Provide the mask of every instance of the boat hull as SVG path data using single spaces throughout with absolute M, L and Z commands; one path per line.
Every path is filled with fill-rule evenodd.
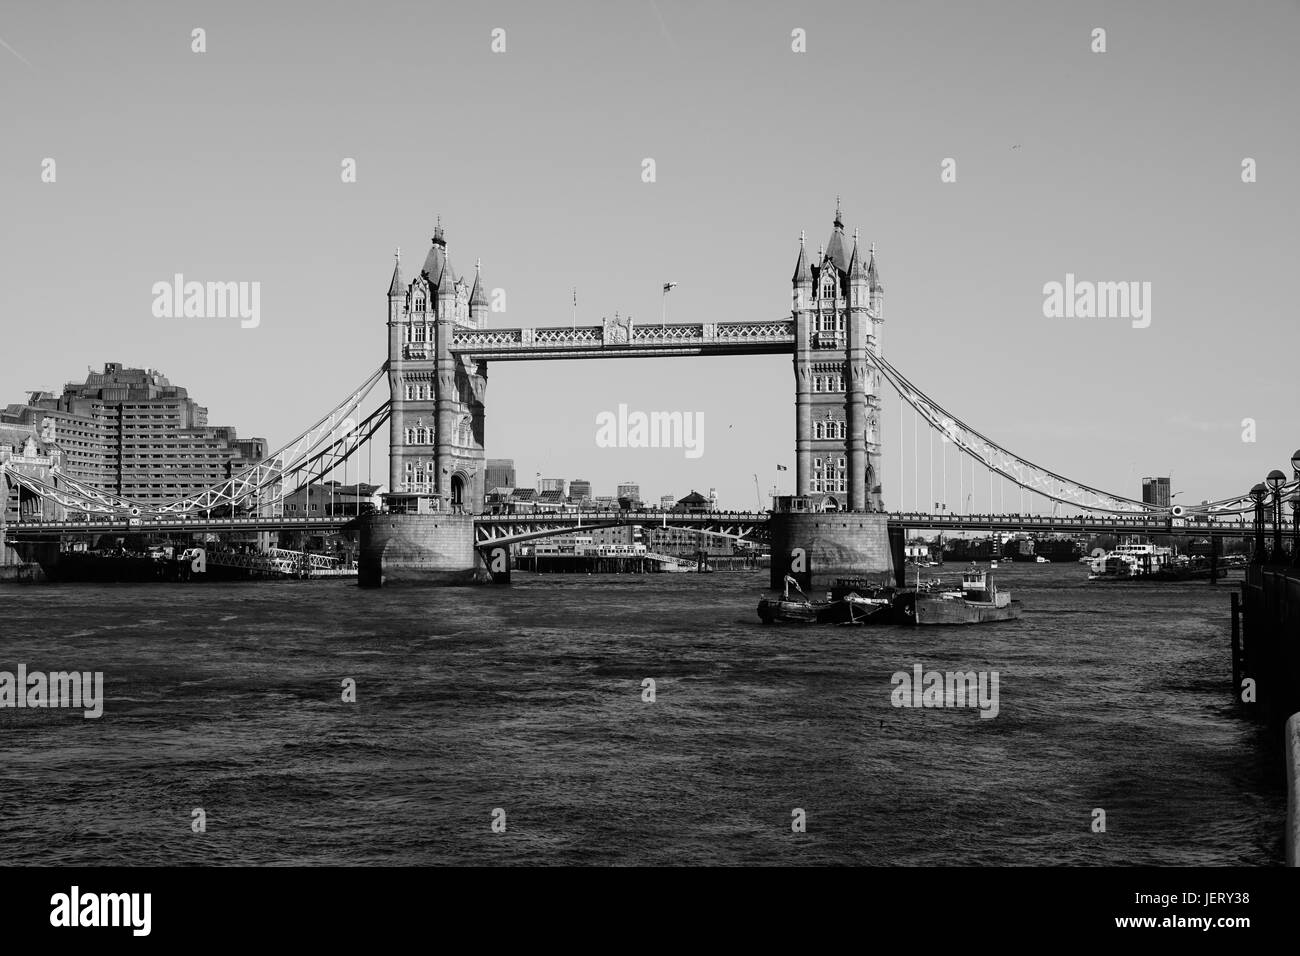
M 1002 606 L 959 599 L 909 595 L 910 600 L 906 602 L 902 610 L 907 622 L 916 626 L 977 624 L 1020 619 L 1023 606 L 1016 600 Z
M 826 602 L 799 602 L 765 598 L 760 600 L 758 607 L 759 618 L 764 623 L 860 625 L 883 623 L 893 623 L 894 615 L 892 602 L 871 603 L 843 600 L 834 600 Z

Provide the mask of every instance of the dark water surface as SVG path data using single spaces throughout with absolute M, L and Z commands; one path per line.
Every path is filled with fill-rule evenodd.
M 251 584 L 10 586 L 0 590 L 0 670 L 102 670 L 107 701 L 99 721 L 68 710 L 0 709 L 0 852 L 5 863 L 592 864 L 704 863 L 1277 865 L 1286 807 L 1278 764 L 1263 759 L 1259 734 L 1230 704 L 1227 584 L 1089 585 L 1082 565 L 1004 566 L 998 581 L 1027 606 L 1022 621 L 955 629 L 763 627 L 754 610 L 767 574 L 517 576 L 511 588 L 364 590 L 344 581 Z M 1001 713 L 985 720 L 974 710 L 891 707 L 891 675 L 916 663 L 939 670 L 997 670 Z M 358 702 L 342 703 L 341 680 L 356 679 Z M 807 811 L 807 833 L 791 833 L 792 809 Z M 207 833 L 191 833 L 191 810 L 206 811 Z M 657 681 L 657 702 L 642 703 L 642 679 Z M 1106 810 L 1106 833 L 1091 832 L 1092 809 Z M 506 810 L 506 833 L 491 832 L 493 809 Z

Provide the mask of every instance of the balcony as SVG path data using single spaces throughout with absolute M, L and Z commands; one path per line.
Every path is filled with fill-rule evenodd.
M 814 331 L 812 344 L 815 349 L 841 349 L 845 347 L 846 339 L 844 331 Z

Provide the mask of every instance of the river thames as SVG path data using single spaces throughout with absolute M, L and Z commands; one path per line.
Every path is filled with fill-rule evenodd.
M 754 611 L 767 574 L 516 576 L 512 587 L 363 590 L 346 581 L 227 584 L 9 586 L 1 590 L 0 669 L 103 671 L 104 716 L 85 720 L 80 710 L 0 709 L 0 847 L 8 864 L 484 864 L 1281 865 L 1285 800 L 1279 764 L 1261 750 L 1261 732 L 1236 712 L 1229 695 L 1228 584 L 1089 584 L 1081 564 L 1003 566 L 996 579 L 1026 606 L 1021 621 L 962 628 L 763 627 Z M 1000 702 L 993 720 L 971 708 L 894 708 L 892 673 L 924 669 L 998 671 Z M 356 681 L 356 703 L 342 701 L 346 679 Z M 806 833 L 791 830 L 796 808 L 806 817 Z M 192 832 L 196 809 L 202 809 L 207 832 Z M 1093 832 L 1096 809 L 1105 810 L 1105 832 Z M 655 681 L 655 701 L 642 700 L 646 678 Z M 960 567 L 927 569 L 951 580 Z

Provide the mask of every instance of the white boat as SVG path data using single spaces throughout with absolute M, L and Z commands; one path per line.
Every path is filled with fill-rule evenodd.
M 1121 579 L 1146 577 L 1173 564 L 1173 549 L 1166 547 L 1159 547 L 1149 544 L 1121 544 L 1113 550 L 1091 561 L 1089 580 L 1104 579 Z
M 1049 559 L 1039 554 L 1036 558 L 1036 563 L 1051 563 Z

